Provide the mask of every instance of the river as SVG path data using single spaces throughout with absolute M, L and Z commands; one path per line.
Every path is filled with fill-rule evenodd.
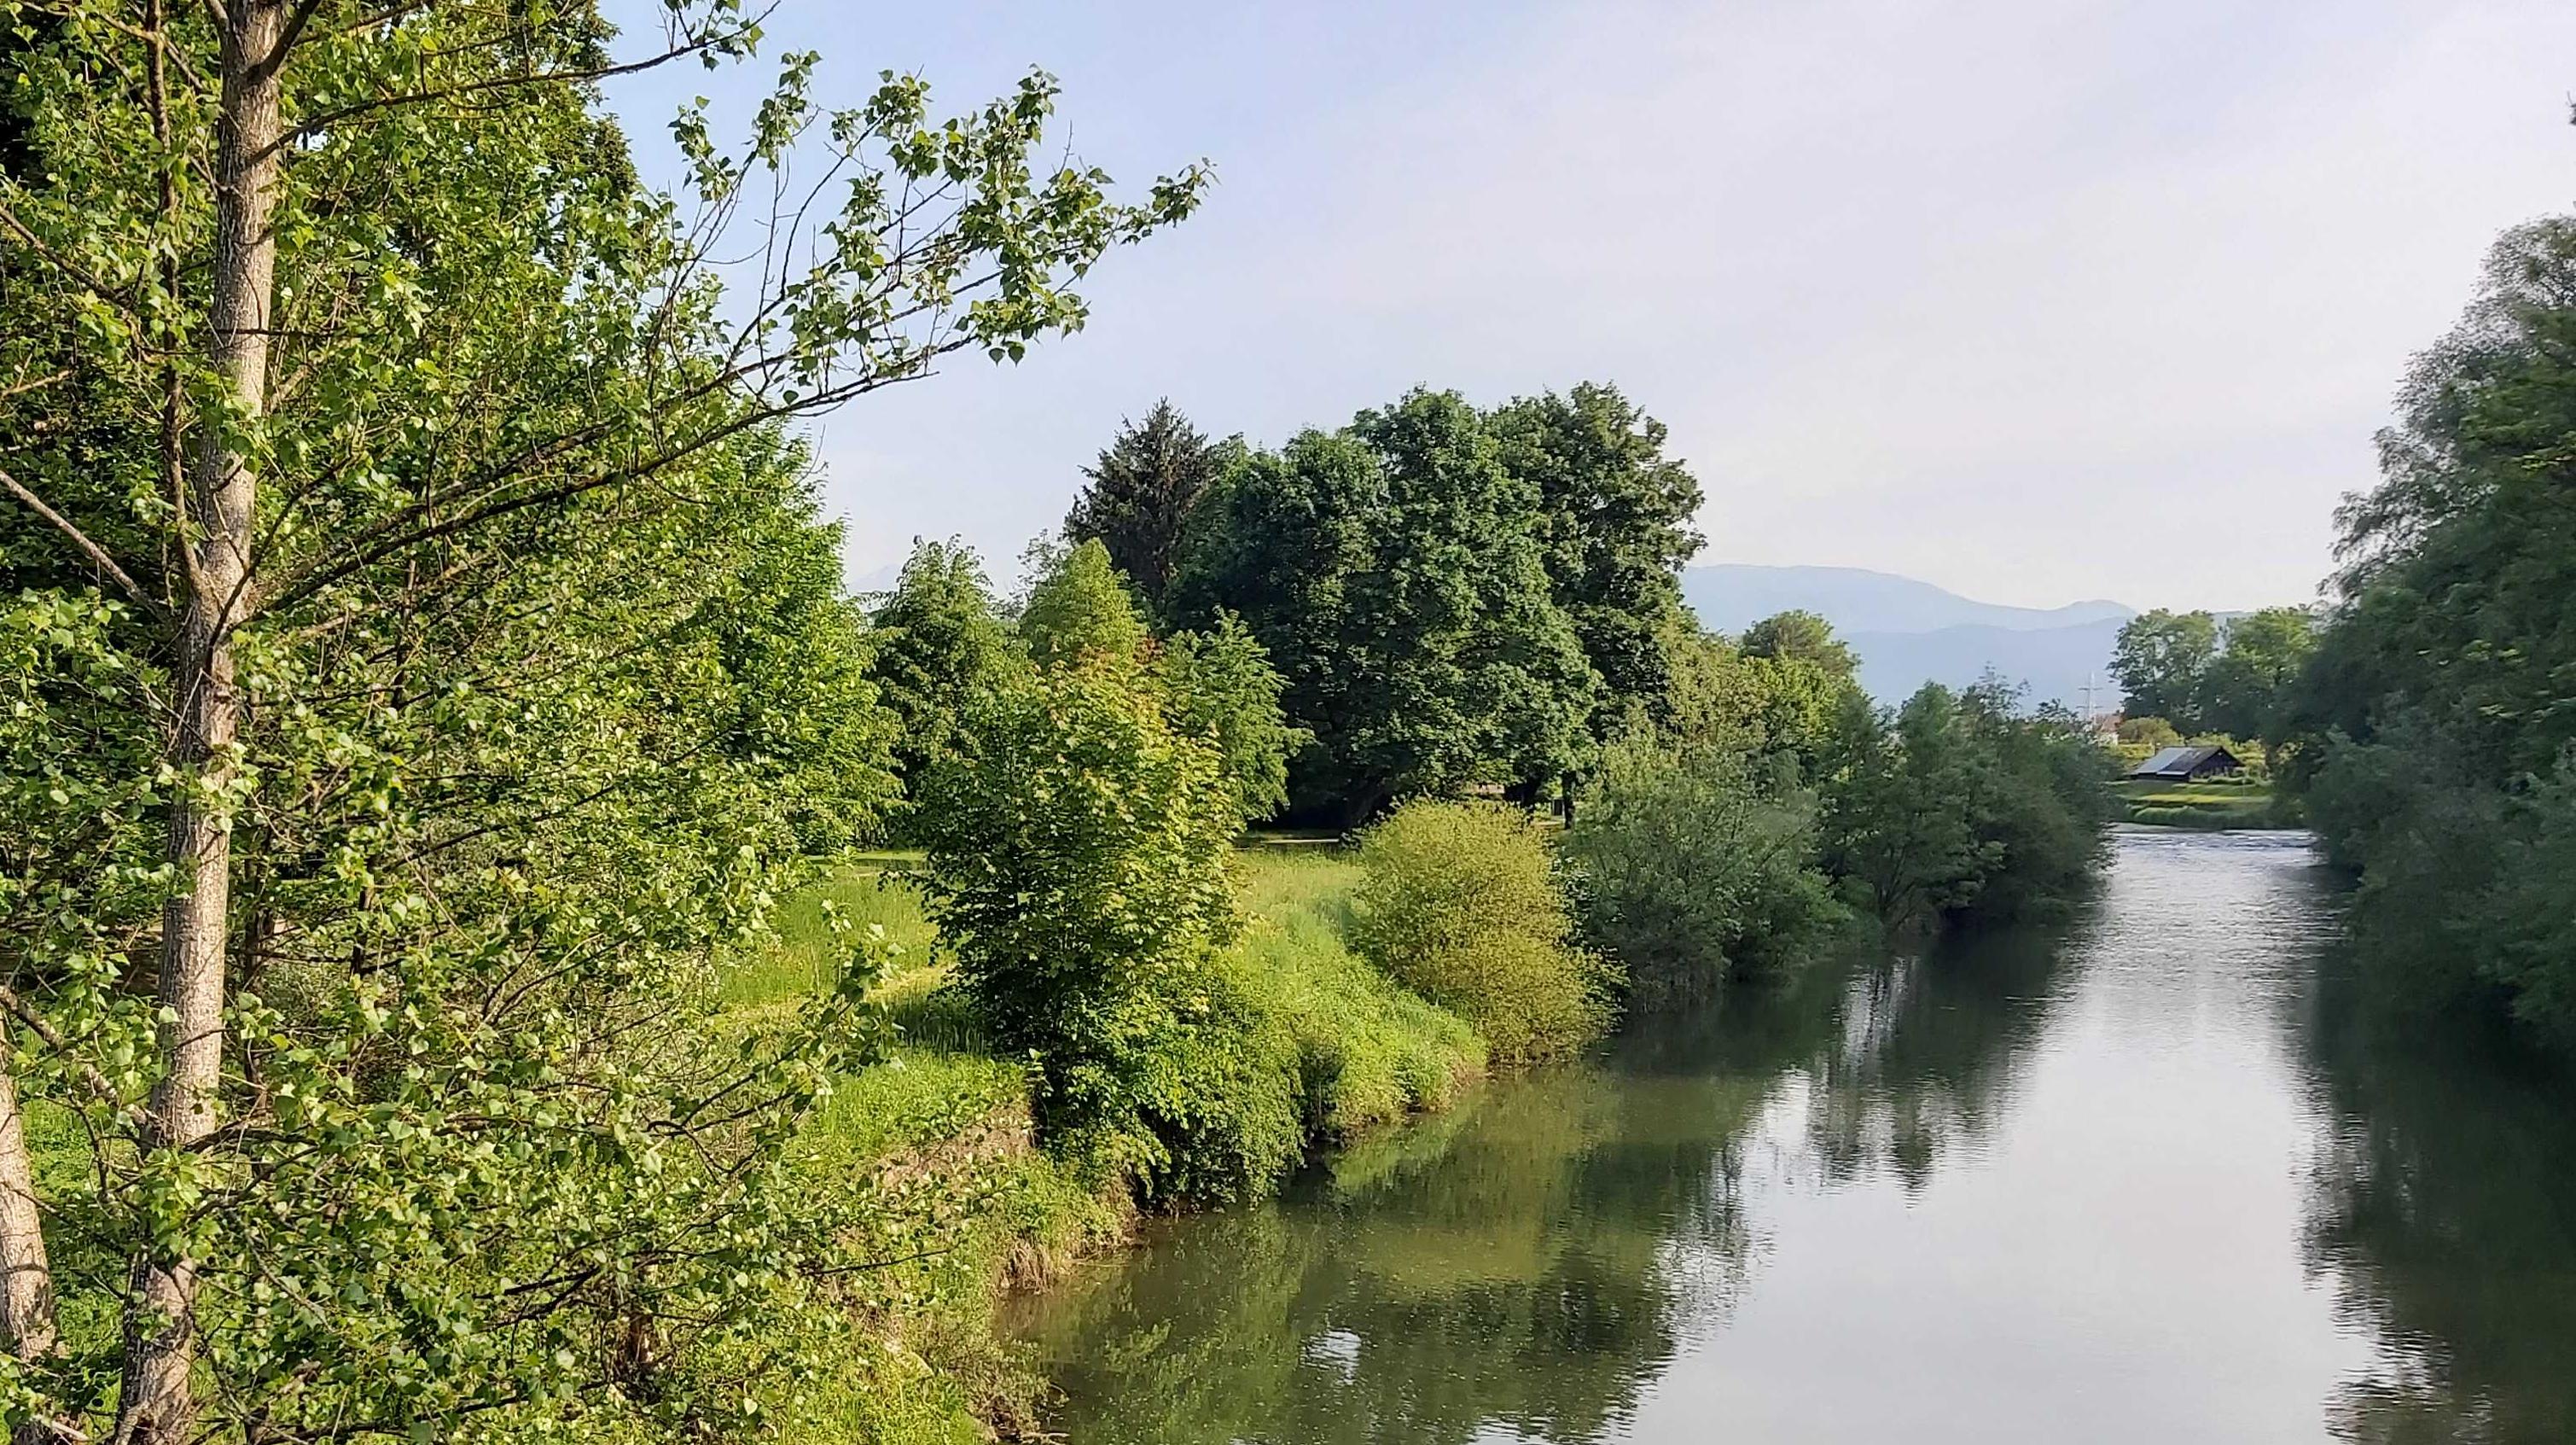
M 2380 1023 L 2334 950 L 2334 893 L 2301 834 L 2121 832 L 2099 897 L 2066 927 L 1959 940 L 1927 956 L 1827 972 L 1800 995 L 1744 1001 L 1630 1031 L 1589 1065 L 1489 1087 L 1461 1109 L 1341 1152 L 1274 1204 L 1163 1223 L 1133 1252 L 1020 1305 L 1019 1329 L 1065 1392 L 1051 1423 L 1072 1444 L 1444 1442 L 2476 1442 L 2576 1442 L 2576 1086 L 2494 1037 Z

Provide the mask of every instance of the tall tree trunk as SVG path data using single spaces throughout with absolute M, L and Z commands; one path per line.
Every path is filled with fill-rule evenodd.
M 16 1080 L 0 1058 L 0 1343 L 21 1361 L 34 1361 L 53 1352 L 57 1338 L 53 1283 L 39 1215 Z M 0 1056 L 7 1050 L 6 1037 L 0 1037 Z
M 0 1034 L 0 1344 L 24 1364 L 37 1364 L 56 1352 L 58 1342 L 54 1286 L 38 1207 L 17 1081 L 5 1064 L 8 1041 Z M 76 1437 L 61 1419 L 40 1414 L 24 1422 L 11 1434 L 12 1445 L 56 1445 Z
M 194 536 L 177 648 L 177 723 L 170 749 L 178 773 L 195 781 L 172 804 L 167 845 L 178 888 L 165 912 L 159 994 L 165 1017 L 158 1040 L 163 1074 L 149 1102 L 143 1142 L 147 1150 L 189 1150 L 216 1126 L 229 934 L 231 854 L 228 805 L 218 801 L 234 779 L 232 751 L 239 720 L 231 639 L 254 608 L 250 550 L 256 498 L 256 473 L 234 439 L 264 415 L 275 251 L 272 217 L 280 175 L 281 79 L 287 12 L 282 0 L 233 0 L 224 12 L 210 324 L 213 365 L 230 418 L 203 418 L 189 489 Z M 197 1262 L 183 1253 L 147 1246 L 135 1257 L 126 1312 L 117 1441 L 140 1445 L 178 1445 L 191 1429 Z

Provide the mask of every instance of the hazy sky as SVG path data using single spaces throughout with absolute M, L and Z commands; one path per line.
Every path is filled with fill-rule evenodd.
M 2241 606 L 2307 598 L 2327 564 L 2335 499 L 2373 478 L 2371 440 L 2408 357 L 2451 324 L 2498 229 L 2576 201 L 2576 7 L 2565 0 L 2024 0 L 1771 0 L 1767 3 L 950 3 L 895 6 L 783 0 L 763 49 L 819 48 L 826 99 L 856 101 L 881 69 L 918 70 L 950 110 L 980 102 L 1038 64 L 1064 78 L 1062 118 L 1081 157 L 1134 184 L 1205 155 L 1220 175 L 1205 211 L 1174 233 L 1113 255 L 1088 288 L 1094 321 L 1013 368 L 959 357 L 935 380 L 858 402 L 818 427 L 830 499 L 851 518 L 854 576 L 901 557 L 913 535 L 963 534 L 1005 573 L 1024 540 L 1059 521 L 1088 461 L 1120 421 L 1167 395 L 1206 430 L 1271 444 L 1427 382 L 1485 403 L 1587 379 L 1613 380 L 1664 422 L 1708 492 L 1703 560 L 1852 565 L 1906 573 L 1994 602 Z M 767 58 L 744 72 L 658 74 L 612 92 L 653 169 L 676 97 L 746 94 L 769 78 Z

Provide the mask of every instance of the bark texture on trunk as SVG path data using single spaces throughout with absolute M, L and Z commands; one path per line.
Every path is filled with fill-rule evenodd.
M 203 418 L 189 489 L 194 561 L 177 641 L 177 722 L 171 760 L 199 786 L 172 806 L 166 852 L 179 881 L 164 918 L 159 998 L 166 1011 L 159 1042 L 164 1071 L 148 1105 L 144 1144 L 150 1150 L 189 1150 L 216 1127 L 230 930 L 231 838 L 225 809 L 199 801 L 230 786 L 239 716 L 231 638 L 254 608 L 250 550 L 256 498 L 256 473 L 219 418 Z M 275 253 L 272 219 L 280 168 L 282 42 L 288 13 L 280 0 L 234 0 L 224 12 L 210 324 L 213 362 L 227 407 L 239 421 L 256 421 L 265 411 Z M 124 1330 L 124 1353 L 116 1440 L 134 1445 L 175 1445 L 189 1437 L 195 1407 L 191 1387 L 198 1263 L 184 1255 L 146 1250 L 134 1259 Z
M 0 1343 L 19 1359 L 30 1362 L 52 1353 L 57 1340 L 53 1284 L 35 1193 L 19 1095 L 14 1075 L 0 1062 Z M 5 1059 L 7 1041 L 0 1035 L 0 1059 Z
M 0 1344 L 23 1363 L 36 1364 L 55 1354 L 59 1343 L 53 1280 L 32 1175 L 32 1162 L 26 1139 L 21 1099 L 14 1074 L 0 1063 Z M 79 1437 L 61 1418 L 39 1415 L 21 1423 L 11 1434 L 12 1445 L 62 1445 Z M 0 1060 L 5 1060 L 8 1043 L 0 1034 Z

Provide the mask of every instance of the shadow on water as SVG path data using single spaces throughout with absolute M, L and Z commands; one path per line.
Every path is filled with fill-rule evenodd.
M 1695 1328 L 1726 1313 L 1755 1264 L 1740 1148 L 1766 1112 L 1801 1109 L 1818 1173 L 1837 1180 L 1879 1170 L 1919 1180 L 1952 1138 L 1977 1133 L 2001 1105 L 2015 1052 L 2035 1036 L 2056 954 L 2051 936 L 2014 935 L 1918 959 L 1836 966 L 1794 990 L 1656 1021 L 1618 1038 L 1595 1063 L 1498 1085 L 1449 1115 L 1357 1143 L 1303 1177 L 1279 1204 L 1165 1224 L 1138 1254 L 1020 1307 L 1023 1327 L 1067 1396 L 1053 1427 L 1081 1442 L 1464 1442 L 1502 1435 L 1570 1443 L 1610 1436 Z
M 2337 1436 L 2369 1445 L 2557 1445 L 2576 1440 L 2576 1068 L 2538 1055 L 2501 1025 L 2476 1020 L 2396 1018 L 2380 984 L 2340 950 L 2328 956 L 2296 1025 L 2297 1040 L 2326 1128 L 2311 1186 L 2306 1245 L 2313 1269 L 2333 1281 L 2347 1322 L 2380 1342 L 2375 1367 L 2340 1390 L 2329 1411 Z

